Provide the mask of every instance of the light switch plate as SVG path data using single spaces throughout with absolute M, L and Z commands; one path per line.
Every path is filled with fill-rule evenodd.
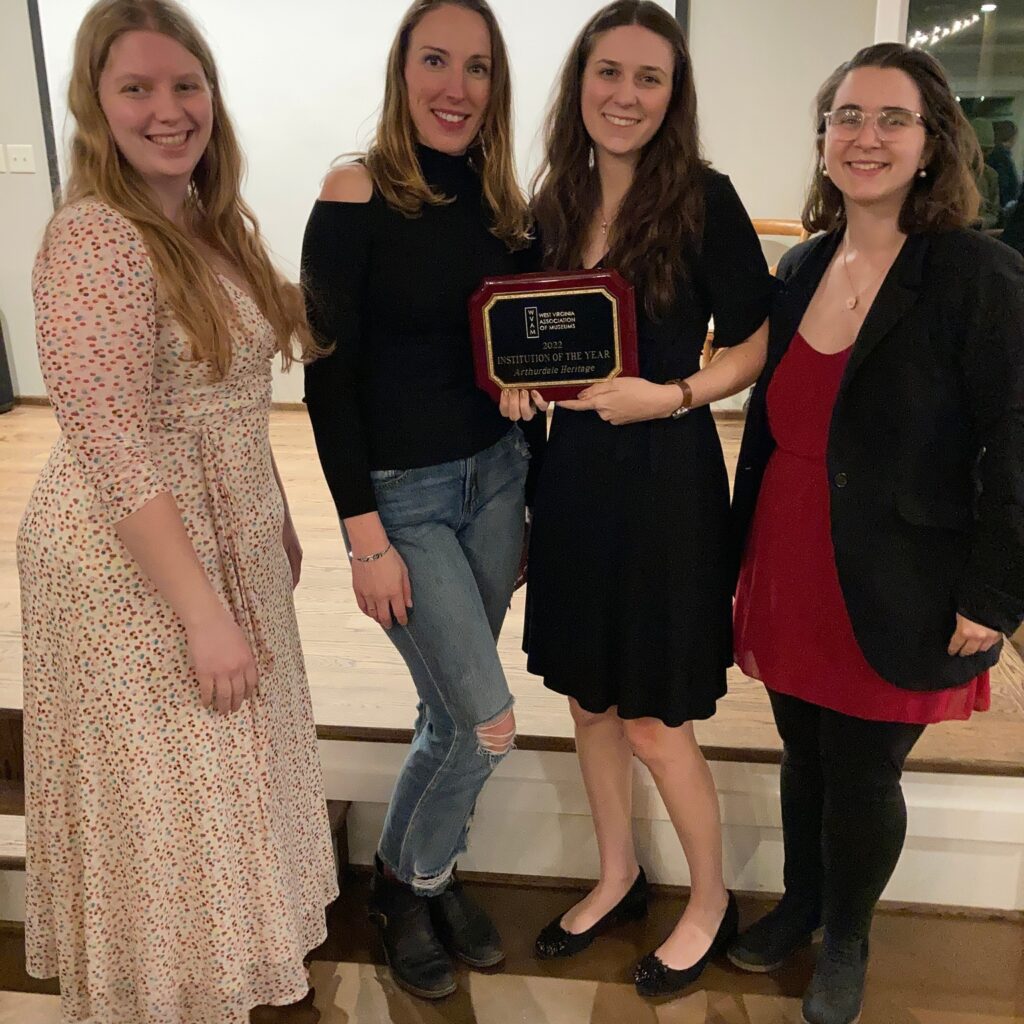
M 7 154 L 7 160 L 10 173 L 14 174 L 21 173 L 35 173 L 35 163 L 32 145 L 10 145 L 6 146 Z
M 6 173 L 7 170 L 6 165 L 5 154 L 5 150 L 4 146 L 0 145 L 0 173 Z

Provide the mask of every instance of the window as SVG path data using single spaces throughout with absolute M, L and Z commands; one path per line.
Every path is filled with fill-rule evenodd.
M 998 0 L 988 3 L 947 0 L 910 0 L 908 24 L 908 43 L 933 55 L 943 64 L 962 108 L 977 132 L 990 169 L 978 183 L 985 202 L 983 213 L 985 227 L 997 227 L 1020 198 L 1022 161 L 1024 150 L 1024 54 L 1024 0 Z

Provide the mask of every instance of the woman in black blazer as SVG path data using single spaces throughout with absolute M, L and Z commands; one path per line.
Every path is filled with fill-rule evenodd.
M 733 513 L 743 555 L 735 612 L 737 664 L 766 684 L 785 749 L 781 779 L 786 894 L 775 909 L 736 940 L 729 954 L 738 967 L 771 971 L 824 925 L 824 940 L 802 1010 L 809 1024 L 850 1024 L 860 1016 L 872 912 L 898 861 L 906 834 L 906 810 L 899 782 L 904 761 L 926 725 L 988 708 L 988 671 L 998 660 L 1003 639 L 1024 620 L 1024 261 L 1008 248 L 968 229 L 979 202 L 973 176 L 980 160 L 975 139 L 935 59 L 896 43 L 865 48 L 830 77 L 818 95 L 818 166 L 803 219 L 808 230 L 825 232 L 788 252 L 780 265 L 766 368 L 752 396 L 737 474 Z

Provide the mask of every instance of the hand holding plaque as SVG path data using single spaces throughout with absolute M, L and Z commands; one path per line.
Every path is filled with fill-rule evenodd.
M 614 270 L 594 270 L 563 273 L 546 272 L 485 279 L 469 303 L 477 384 L 497 401 L 503 389 L 536 389 L 547 401 L 573 398 L 585 387 L 621 376 L 638 375 L 636 314 L 632 287 Z

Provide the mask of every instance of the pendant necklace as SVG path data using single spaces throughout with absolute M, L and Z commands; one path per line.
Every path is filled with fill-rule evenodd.
M 859 305 L 861 296 L 865 289 L 857 290 L 852 277 L 848 263 L 849 247 L 849 235 L 844 238 L 842 261 L 847 280 L 853 294 L 845 300 L 845 307 L 851 312 L 855 311 Z M 884 271 L 883 273 L 878 279 L 884 276 Z
M 618 207 L 612 216 L 608 217 L 605 215 L 603 205 L 600 209 L 600 228 L 602 235 L 606 237 L 610 226 L 614 223 L 618 214 Z

